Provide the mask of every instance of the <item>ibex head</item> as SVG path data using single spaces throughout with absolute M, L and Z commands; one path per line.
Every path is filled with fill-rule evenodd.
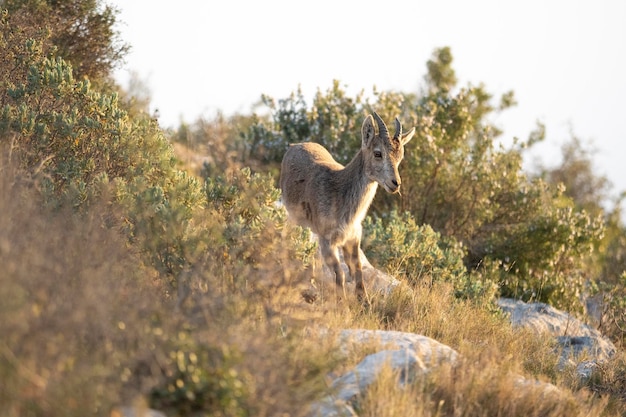
M 395 133 L 393 137 L 390 137 L 388 129 L 381 117 L 376 112 L 366 118 L 362 126 L 362 144 L 361 149 L 363 154 L 365 167 L 365 173 L 369 179 L 375 181 L 383 187 L 388 193 L 396 193 L 400 191 L 401 179 L 398 170 L 399 165 L 404 156 L 404 145 L 414 136 L 415 128 L 412 128 L 408 133 L 403 133 L 401 124 L 397 117 L 395 120 Z

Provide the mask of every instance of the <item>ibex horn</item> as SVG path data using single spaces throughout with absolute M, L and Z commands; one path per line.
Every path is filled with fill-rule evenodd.
M 379 129 L 379 135 L 383 137 L 389 137 L 389 133 L 387 128 L 384 122 L 380 116 L 375 112 L 373 112 L 374 119 L 375 119 Z
M 394 121 L 395 125 L 395 133 L 393 139 L 399 141 L 401 137 L 402 133 L 402 127 L 400 122 L 398 118 L 396 117 Z

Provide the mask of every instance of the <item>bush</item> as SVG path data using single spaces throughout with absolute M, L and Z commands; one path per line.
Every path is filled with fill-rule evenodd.
M 86 209 L 91 202 L 105 196 L 126 209 L 122 212 L 129 238 L 143 246 L 146 260 L 162 272 L 174 276 L 185 267 L 185 249 L 189 220 L 201 201 L 201 190 L 199 181 L 176 169 L 172 149 L 155 121 L 146 116 L 130 118 L 119 105 L 116 93 L 102 93 L 92 90 L 88 79 L 75 81 L 71 66 L 60 58 L 52 59 L 42 58 L 36 41 L 29 41 L 21 48 L 22 58 L 20 64 L 28 68 L 25 82 L 14 84 L 10 78 L 2 80 L 2 85 L 6 87 L 5 94 L 1 96 L 0 123 L 0 142 L 11 147 L 11 156 L 35 183 L 41 192 L 46 204 L 54 207 L 67 203 L 79 210 Z
M 368 216 L 363 223 L 364 231 L 364 240 L 363 245 L 366 255 L 378 265 L 386 269 L 389 274 L 396 276 L 404 276 L 416 286 L 421 282 L 429 282 L 440 281 L 455 282 L 466 273 L 462 260 L 463 253 L 459 245 L 450 240 L 445 241 L 428 225 L 419 226 L 408 211 L 400 215 L 397 211 L 392 211 L 383 218 L 376 216 Z
M 431 285 L 436 282 L 447 282 L 453 285 L 455 294 L 457 297 L 489 302 L 498 291 L 499 287 L 490 274 L 483 276 L 475 273 L 469 274 L 463 263 L 464 252 L 462 246 L 452 238 L 444 238 L 427 224 L 419 226 L 410 213 L 406 212 L 401 215 L 395 210 L 381 218 L 375 215 L 366 218 L 364 222 L 364 250 L 369 259 L 392 275 L 398 277 L 405 277 L 412 286 Z
M 117 403 L 130 401 L 142 393 L 136 385 L 121 389 L 140 351 L 148 349 L 153 339 L 144 336 L 145 319 L 159 310 L 160 285 L 153 281 L 154 272 L 149 268 L 143 267 L 136 251 L 128 248 L 124 237 L 108 224 L 111 220 L 106 206 L 92 205 L 90 212 L 77 215 L 70 207 L 53 211 L 40 207 L 34 189 L 18 181 L 24 174 L 5 163 L 4 152 L 0 169 L 0 262 L 2 269 L 0 276 L 0 335 L 0 400 L 3 416 L 83 416 L 87 414 L 106 415 Z
M 138 251 L 122 234 L 107 202 L 92 202 L 87 212 L 77 212 L 71 207 L 41 208 L 36 190 L 18 181 L 23 174 L 0 163 L 0 262 L 4 269 L 0 276 L 0 333 L 4 335 L 0 343 L 0 401 L 7 416 L 59 416 L 108 415 L 115 406 L 135 404 L 145 398 L 150 406 L 179 415 L 204 414 L 230 416 L 304 415 L 304 406 L 324 390 L 323 378 L 333 364 L 331 350 L 318 344 L 303 345 L 301 330 L 272 320 L 269 311 L 280 308 L 276 301 L 285 285 L 280 275 L 266 277 L 275 280 L 268 294 L 255 291 L 256 280 L 263 278 L 264 265 L 275 267 L 281 259 L 280 250 L 292 255 L 277 233 L 269 243 L 255 237 L 251 230 L 261 231 L 261 224 L 232 229 L 232 233 L 212 235 L 208 253 L 217 264 L 226 248 L 216 243 L 231 240 L 234 254 L 242 253 L 247 244 L 264 251 L 274 248 L 265 259 L 238 261 L 229 257 L 223 266 L 207 262 L 201 276 L 205 291 L 195 293 L 191 308 L 177 313 L 163 295 L 168 289 L 153 269 L 143 266 Z M 248 206 L 238 187 L 221 195 L 233 203 L 225 210 L 235 217 Z M 237 182 L 238 186 L 260 189 L 268 184 L 268 177 L 249 176 Z M 249 286 L 224 288 L 223 276 L 214 273 L 221 268 L 226 278 L 245 272 L 238 282 L 248 280 Z M 225 226 L 223 217 L 208 217 L 200 230 Z M 293 229 L 284 235 L 303 239 L 303 244 L 311 246 L 302 230 Z M 281 213 L 281 209 L 267 202 L 259 211 Z M 264 202 L 265 195 L 250 194 Z
M 195 415 L 199 412 L 217 416 L 225 416 L 234 417 L 250 415 L 246 409 L 246 404 L 248 397 L 245 382 L 237 372 L 237 368 L 241 363 L 240 352 L 234 352 L 227 345 L 220 348 L 200 344 L 182 331 L 178 337 L 178 346 L 172 346 L 163 368 L 164 378 L 160 381 L 159 385 L 152 388 L 149 395 L 149 401 L 151 406 L 159 410 L 175 410 L 177 415 L 187 416 Z
M 316 141 L 327 147 L 339 162 L 347 162 L 360 146 L 358 135 L 360 121 L 372 107 L 387 121 L 401 115 L 404 126 L 416 125 L 416 137 L 407 145 L 405 158 L 400 167 L 402 179 L 402 199 L 379 191 L 370 211 L 382 218 L 391 211 L 409 212 L 417 225 L 428 225 L 445 238 L 460 242 L 464 252 L 463 261 L 469 271 L 477 271 L 487 264 L 498 266 L 491 278 L 483 271 L 479 271 L 482 290 L 467 281 L 466 291 L 491 292 L 494 282 L 500 286 L 504 295 L 523 299 L 547 302 L 574 312 L 583 310 L 580 298 L 586 280 L 592 272 L 589 260 L 589 253 L 603 234 L 602 220 L 576 208 L 559 187 L 528 176 L 522 170 L 523 150 L 542 140 L 544 133 L 541 127 L 525 142 L 517 142 L 507 150 L 495 142 L 501 131 L 487 121 L 492 113 L 506 109 L 515 103 L 512 92 L 504 94 L 497 105 L 492 104 L 492 97 L 482 85 L 454 89 L 455 78 L 450 51 L 436 50 L 428 66 L 428 90 L 420 97 L 411 94 L 375 92 L 376 103 L 362 103 L 361 96 L 351 99 L 336 84 L 324 94 L 318 94 L 309 109 L 299 93 L 276 103 L 266 97 L 274 122 L 264 134 L 281 139 L 277 149 L 268 143 L 276 155 L 282 155 L 286 143 L 292 141 Z
M 122 42 L 116 29 L 118 10 L 100 0 L 65 0 L 61 2 L 50 0 L 3 0 L 0 6 L 8 11 L 8 19 L 14 27 L 26 37 L 37 37 L 43 35 L 44 43 L 43 47 L 47 51 L 54 51 L 55 55 L 71 63 L 78 78 L 86 77 L 94 80 L 106 82 L 114 67 L 118 65 L 129 50 L 129 46 Z
M 205 177 L 206 208 L 210 226 L 205 233 L 205 244 L 211 251 L 215 274 L 221 277 L 230 289 L 240 291 L 247 286 L 252 277 L 257 284 L 273 280 L 272 286 L 277 285 L 291 273 L 296 273 L 310 263 L 315 253 L 315 244 L 311 242 L 308 230 L 292 226 L 287 223 L 286 211 L 280 205 L 280 191 L 273 186 L 274 180 L 270 175 L 253 174 L 247 167 L 229 177 Z
M 318 91 L 313 101 L 312 108 L 308 108 L 301 91 L 292 94 L 289 98 L 276 101 L 264 95 L 263 102 L 271 111 L 271 123 L 260 120 L 251 126 L 244 134 L 244 140 L 249 146 L 249 160 L 257 160 L 267 163 L 280 163 L 289 144 L 309 141 L 319 143 L 326 147 L 337 161 L 344 164 L 350 161 L 359 149 L 361 144 L 360 131 L 362 120 L 361 116 L 363 112 L 361 95 L 351 99 L 341 88 L 338 81 L 334 81 L 333 86 L 324 93 Z

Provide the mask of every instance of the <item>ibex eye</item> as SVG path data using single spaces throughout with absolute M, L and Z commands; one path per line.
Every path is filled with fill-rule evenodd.
M 374 157 L 377 158 L 382 158 L 382 152 L 378 151 L 374 151 Z

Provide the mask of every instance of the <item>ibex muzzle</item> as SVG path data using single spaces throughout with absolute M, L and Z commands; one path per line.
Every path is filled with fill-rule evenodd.
M 345 292 L 345 276 L 339 260 L 338 251 L 342 251 L 351 276 L 355 279 L 357 297 L 362 300 L 367 297 L 362 277 L 362 267 L 359 253 L 362 230 L 361 224 L 375 195 L 378 183 L 389 193 L 399 193 L 401 183 L 398 167 L 404 156 L 404 147 L 414 135 L 415 129 L 403 134 L 400 122 L 396 117 L 394 137 L 390 137 L 387 127 L 377 112 L 366 117 L 361 129 L 361 147 L 353 159 L 345 167 L 335 161 L 328 151 L 318 144 L 309 142 L 290 146 L 282 160 L 280 183 L 283 202 L 291 218 L 301 226 L 310 228 L 318 237 L 321 252 L 325 262 L 335 275 L 337 285 Z

